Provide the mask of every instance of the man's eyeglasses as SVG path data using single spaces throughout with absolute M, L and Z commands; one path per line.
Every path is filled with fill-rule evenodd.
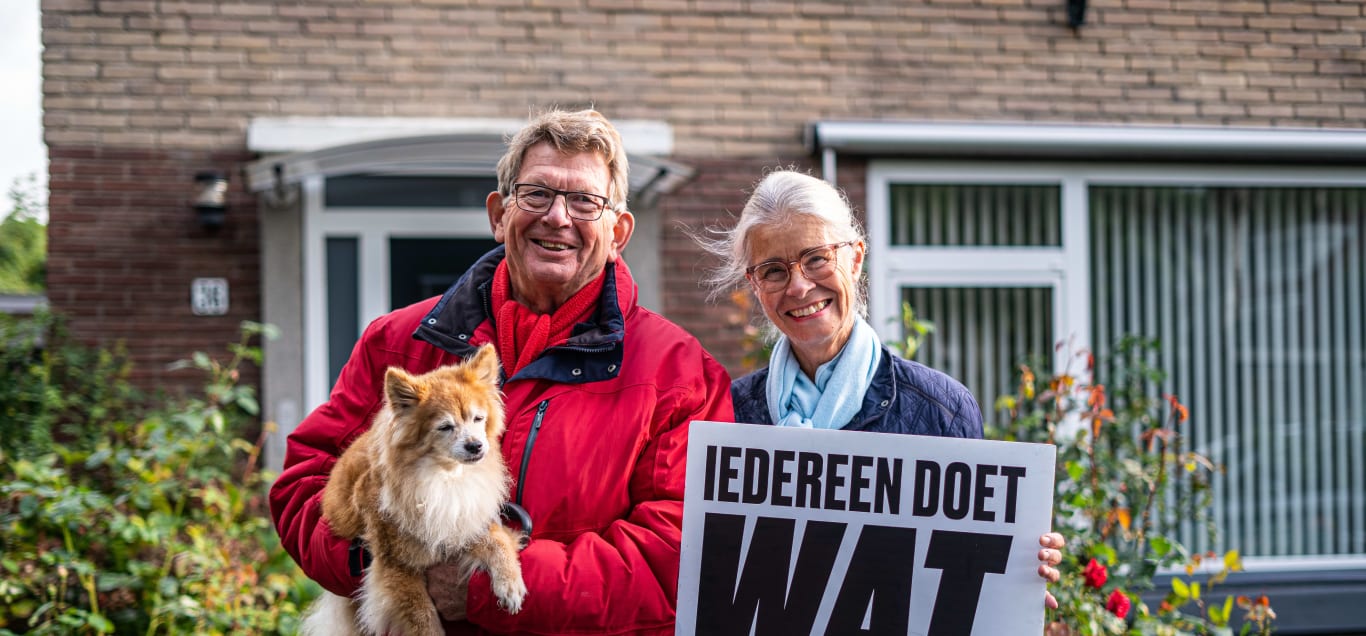
M 608 197 L 584 192 L 564 191 L 537 184 L 517 183 L 512 185 L 516 205 L 522 210 L 534 214 L 545 214 L 551 209 L 557 197 L 563 196 L 567 213 L 572 218 L 584 221 L 594 221 L 599 219 L 609 202 Z
M 822 280 L 829 277 L 836 269 L 837 250 L 842 247 L 855 244 L 856 240 L 813 247 L 802 251 L 795 261 L 770 260 L 748 267 L 745 271 L 746 277 L 762 292 L 774 292 L 784 290 L 788 285 L 792 277 L 791 270 L 795 265 L 804 277 L 812 281 Z

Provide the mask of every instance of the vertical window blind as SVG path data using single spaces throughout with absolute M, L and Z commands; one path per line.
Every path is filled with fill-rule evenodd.
M 890 189 L 892 216 L 890 226 L 892 245 L 923 246 L 1056 246 L 1062 244 L 1059 209 L 1060 188 L 1056 185 L 997 184 L 893 184 Z
M 1119 337 L 1131 333 L 1160 341 L 1153 362 L 1169 373 L 1160 391 L 1178 396 L 1192 411 L 1181 433 L 1227 473 L 1214 481 L 1214 518 L 1222 534 L 1212 542 L 1192 530 L 1189 521 L 1180 526 L 1182 540 L 1198 550 L 1238 548 L 1254 556 L 1304 556 L 1366 554 L 1366 308 L 1362 249 L 1366 241 L 1366 190 L 1346 188 L 1282 187 L 1091 187 L 1088 193 L 1091 231 L 1092 331 L 1099 360 Z
M 983 413 L 989 422 L 996 398 L 1015 391 L 1019 364 L 1029 362 L 1040 375 L 1046 375 L 1051 368 L 1053 304 L 1052 289 L 1033 287 L 905 287 L 901 299 L 915 309 L 917 316 L 933 321 L 934 331 L 921 345 L 915 360 L 948 374 L 963 383 L 977 399 Z

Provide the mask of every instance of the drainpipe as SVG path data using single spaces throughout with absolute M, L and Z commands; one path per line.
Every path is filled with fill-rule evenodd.
M 832 186 L 838 188 L 836 176 L 836 151 L 832 148 L 827 147 L 822 150 L 822 178 Z

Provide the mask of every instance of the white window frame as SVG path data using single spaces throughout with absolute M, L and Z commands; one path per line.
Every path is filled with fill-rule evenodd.
M 1085 301 L 1089 285 L 1087 228 L 1085 214 L 1085 184 L 1079 176 L 1048 164 L 1006 168 L 982 163 L 871 161 L 867 175 L 867 221 L 869 241 L 869 302 L 870 320 L 885 341 L 900 338 L 900 291 L 902 287 L 951 286 L 972 287 L 1046 287 L 1052 291 L 1053 334 L 1070 334 L 1079 347 L 1090 341 L 1089 316 Z M 976 185 L 1012 184 L 1060 186 L 1061 245 L 1054 247 L 983 247 L 891 246 L 889 189 L 892 184 L 945 183 Z M 1064 363 L 1062 352 L 1054 357 L 1055 368 Z
M 330 238 L 353 238 L 357 240 L 358 258 L 359 329 L 363 330 L 370 322 L 392 310 L 390 296 L 390 240 L 396 238 L 444 239 L 479 238 L 493 239 L 487 212 L 483 207 L 440 207 L 426 208 L 404 207 L 352 207 L 328 209 L 325 205 L 325 179 L 318 174 L 303 179 L 304 208 L 303 231 L 305 341 L 303 351 L 305 362 L 305 412 L 310 411 L 327 400 L 331 387 L 328 359 L 329 330 L 327 316 L 326 241 Z
M 866 175 L 870 323 L 878 327 L 883 339 L 899 338 L 900 290 L 902 286 L 1046 286 L 1054 288 L 1054 339 L 1070 337 L 1076 348 L 1091 348 L 1089 211 L 1087 194 L 1090 187 L 1115 185 L 1166 186 L 1366 187 L 1366 169 L 1261 164 L 1248 166 L 1219 163 L 1114 164 L 1110 163 L 939 161 L 870 160 Z M 1028 184 L 1060 184 L 1061 247 L 891 247 L 890 242 L 890 186 L 895 183 Z M 1339 557 L 1245 557 L 1246 570 L 1258 572 L 1315 569 L 1358 569 L 1366 566 L 1366 555 L 1346 555 Z M 1062 368 L 1064 352 L 1055 352 L 1054 368 Z

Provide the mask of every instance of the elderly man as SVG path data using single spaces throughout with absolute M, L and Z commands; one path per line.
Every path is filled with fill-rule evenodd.
M 626 208 L 628 164 L 617 130 L 596 111 L 554 111 L 537 116 L 512 139 L 498 166 L 498 189 L 485 201 L 495 239 L 503 244 L 482 258 L 443 296 L 397 310 L 368 325 L 327 402 L 310 414 L 290 437 L 284 471 L 270 492 L 271 509 L 284 546 L 309 576 L 334 593 L 350 595 L 363 577 L 364 550 L 334 535 L 320 512 L 321 493 L 336 457 L 367 428 L 381 405 L 382 377 L 390 365 L 418 373 L 459 361 L 487 342 L 495 345 L 503 365 L 507 420 L 502 449 L 513 476 L 512 497 L 535 521 L 531 541 L 521 556 L 528 594 L 522 611 L 512 616 L 499 609 L 482 572 L 467 579 L 440 565 L 428 572 L 428 588 L 451 633 L 476 631 L 554 633 L 673 633 L 688 423 L 693 420 L 732 421 L 728 374 L 687 332 L 636 303 L 636 286 L 621 255 L 632 234 L 635 219 Z

